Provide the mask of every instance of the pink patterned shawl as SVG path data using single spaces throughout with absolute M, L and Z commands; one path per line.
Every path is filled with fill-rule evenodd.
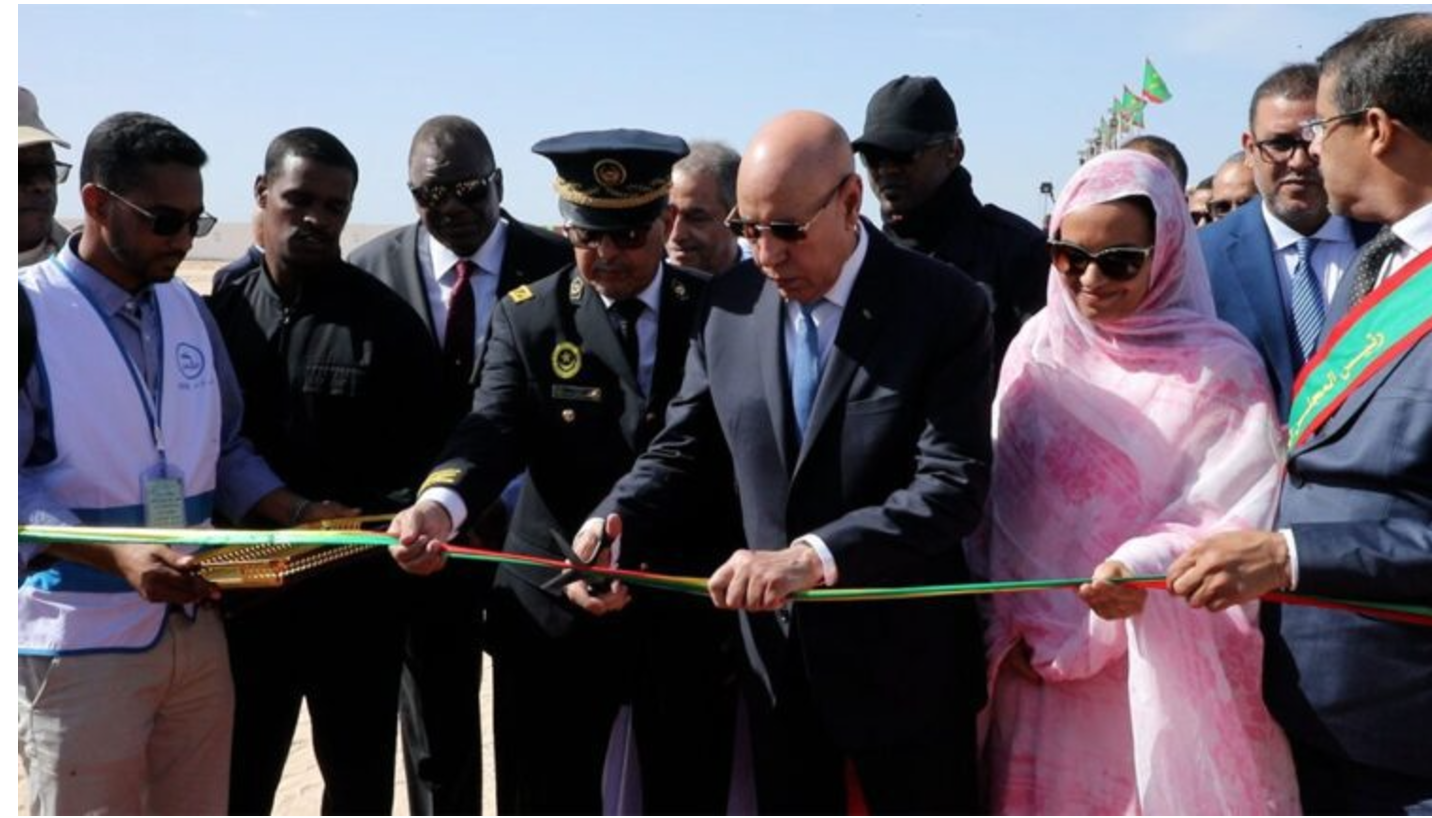
M 1095 325 L 1081 315 L 1057 271 L 1050 270 L 1047 307 L 1025 326 L 1008 351 L 999 380 L 993 481 L 985 527 L 971 542 L 971 565 L 992 580 L 1087 576 L 1105 559 L 1120 559 L 1137 574 L 1159 574 L 1196 540 L 1218 531 L 1271 525 L 1281 476 L 1281 433 L 1263 365 L 1241 335 L 1216 319 L 1204 261 L 1178 184 L 1164 165 L 1144 154 L 1117 150 L 1083 165 L 1064 190 L 1049 228 L 1056 237 L 1066 213 L 1132 195 L 1148 198 L 1158 216 L 1149 292 L 1135 315 Z M 1072 705 L 1032 702 L 991 732 L 993 766 L 1017 756 L 1033 767 L 1012 792 L 991 792 L 996 807 L 1012 813 L 1043 810 L 1070 813 L 1129 809 L 1147 814 L 1287 814 L 1299 810 L 1287 744 L 1264 708 L 1261 695 L 1262 642 L 1255 604 L 1212 614 L 1192 610 L 1161 591 L 1150 591 L 1143 614 L 1117 622 L 1100 621 L 1071 591 L 996 596 L 987 610 L 992 683 L 1001 659 L 1021 636 L 1031 649 L 1043 686 L 1024 685 L 1019 694 L 1036 698 L 1064 682 L 1106 678 L 1117 696 L 1127 666 L 1127 702 L 1110 702 L 1108 735 L 1091 735 L 1087 726 L 1104 722 L 1086 712 L 1075 729 L 1062 716 Z M 1063 776 L 1097 779 L 1108 764 L 1135 767 L 1126 777 L 1137 789 L 1121 802 L 1047 803 L 1039 789 Z

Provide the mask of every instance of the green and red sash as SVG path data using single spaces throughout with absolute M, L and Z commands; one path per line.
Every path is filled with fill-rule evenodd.
M 1432 330 L 1432 247 L 1405 265 L 1369 294 L 1334 326 L 1326 341 L 1301 371 L 1295 383 L 1289 425 L 1290 450 L 1302 444 L 1317 431 L 1354 391 Z

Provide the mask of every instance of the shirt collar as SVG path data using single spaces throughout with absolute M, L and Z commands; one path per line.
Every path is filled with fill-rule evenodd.
M 854 250 L 842 266 L 840 273 L 835 283 L 823 298 L 843 311 L 848 301 L 855 282 L 868 250 L 868 239 L 863 221 L 857 221 L 857 242 Z
M 59 255 L 61 263 L 70 274 L 73 282 L 107 315 L 117 315 L 130 303 L 135 302 L 141 305 L 149 303 L 152 286 L 146 286 L 134 293 L 128 292 L 99 271 L 82 260 L 75 251 L 79 238 L 75 236 L 65 244 Z
M 1266 198 L 1261 205 L 1263 217 L 1275 249 L 1281 251 L 1293 246 L 1304 236 L 1283 222 L 1272 212 Z M 1353 243 L 1353 238 L 1350 224 L 1346 218 L 1335 214 L 1330 214 L 1318 231 L 1311 237 L 1320 242 L 1332 242 Z
M 433 265 L 433 276 L 441 281 L 460 260 L 466 259 L 471 261 L 484 271 L 491 273 L 499 273 L 503 262 L 508 227 L 505 218 L 499 218 L 488 237 L 475 253 L 469 256 L 459 256 L 440 242 L 428 231 L 424 228 Z
M 1391 226 L 1393 233 L 1413 250 L 1412 257 L 1418 255 L 1432 246 L 1432 202 L 1428 202 Z
M 647 287 L 637 294 L 636 298 L 644 304 L 653 316 L 659 316 L 661 287 L 664 277 L 664 262 L 659 262 L 656 273 Z M 605 295 L 598 293 L 605 307 L 610 308 L 616 301 Z

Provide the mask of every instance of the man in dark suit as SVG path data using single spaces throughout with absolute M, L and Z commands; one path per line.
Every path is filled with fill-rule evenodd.
M 1262 196 L 1198 233 L 1210 274 L 1218 316 L 1238 328 L 1263 358 L 1283 420 L 1287 420 L 1294 378 L 1313 353 L 1323 329 L 1326 308 L 1359 247 L 1376 232 L 1376 227 L 1330 213 L 1317 159 L 1310 154 L 1310 144 L 1300 136 L 1302 122 L 1313 117 L 1317 83 L 1317 66 L 1305 63 L 1285 66 L 1264 80 L 1253 93 L 1248 131 L 1243 134 L 1244 159 Z
M 584 526 L 575 547 L 590 554 L 602 527 L 659 531 L 670 548 L 709 522 L 690 507 L 713 450 L 727 448 L 735 467 L 747 550 L 737 551 L 710 579 L 710 595 L 719 607 L 739 610 L 750 670 L 758 808 L 764 814 L 845 814 L 845 764 L 851 762 L 873 813 L 971 813 L 977 811 L 974 714 L 983 701 L 983 654 L 974 611 L 966 601 L 946 599 L 890 604 L 788 605 L 790 594 L 820 585 L 893 586 L 966 581 L 961 542 L 981 517 L 989 459 L 991 320 L 987 301 L 970 279 L 934 259 L 898 248 L 859 216 L 862 188 L 848 138 L 838 124 L 821 114 L 794 111 L 766 124 L 743 156 L 734 226 L 753 244 L 754 258 L 713 281 L 706 317 L 692 346 L 681 394 L 672 403 L 666 428 Z M 623 605 L 622 591 L 595 596 L 573 583 L 568 596 L 598 614 Z
M 543 277 L 572 261 L 571 247 L 558 236 L 522 224 L 500 209 L 503 179 L 486 136 L 476 124 L 457 116 L 438 116 L 422 124 L 413 138 L 409 159 L 409 188 L 419 215 L 418 222 L 374 238 L 351 253 L 350 262 L 387 284 L 422 318 L 445 365 L 440 395 L 445 407 L 445 431 L 451 428 L 471 407 L 476 373 L 496 302 L 510 290 Z M 482 607 L 491 569 L 466 563 L 438 576 L 409 582 L 409 629 L 402 693 L 402 733 L 411 813 L 476 815 L 482 810 L 478 693 L 481 676 Z M 481 516 L 480 534 L 499 541 L 505 511 L 496 503 Z
M 672 164 L 688 151 L 680 138 L 629 130 L 573 134 L 542 141 L 533 148 L 558 166 L 557 190 L 577 261 L 550 278 L 512 290 L 497 308 L 472 412 L 457 428 L 415 507 L 398 516 L 392 527 L 404 543 L 394 554 L 407 569 L 423 573 L 441 564 L 423 549 L 487 504 L 524 468 L 529 472 L 505 541 L 509 552 L 561 559 L 564 543 L 660 428 L 667 403 L 677 390 L 707 276 L 661 262 L 675 214 L 667 199 Z M 698 600 L 655 600 L 646 623 L 589 617 L 568 602 L 560 588 L 544 588 L 553 571 L 502 566 L 489 603 L 489 638 L 493 657 L 499 812 L 506 814 L 600 813 L 602 765 L 617 708 L 629 696 L 626 680 L 606 671 L 637 659 L 631 687 L 646 810 L 654 814 L 724 812 L 735 698 L 720 659 L 720 637 L 735 624 Z M 652 568 L 671 571 L 713 570 L 735 538 L 714 524 L 695 537 L 683 562 L 651 554 Z M 712 469 L 699 508 L 719 520 L 733 518 L 730 471 Z M 658 655 L 640 657 L 647 646 L 661 648 Z M 635 538 L 632 553 L 650 552 Z M 648 635 L 665 634 L 659 646 Z M 649 705 L 657 718 L 643 718 Z
M 1201 542 L 1170 568 L 1171 588 L 1197 606 L 1221 609 L 1281 587 L 1305 593 L 1378 602 L 1426 605 L 1432 598 L 1432 370 L 1432 86 L 1432 15 L 1420 13 L 1369 21 L 1321 55 L 1315 119 L 1307 124 L 1303 138 L 1311 141 L 1334 210 L 1386 226 L 1361 252 L 1332 307 L 1333 326 L 1295 393 L 1290 420 L 1290 454 L 1276 532 L 1235 532 Z M 1265 605 L 1262 615 L 1267 641 L 1265 696 L 1292 743 L 1304 810 L 1309 814 L 1430 814 L 1432 805 L 1432 629 L 1304 606 Z

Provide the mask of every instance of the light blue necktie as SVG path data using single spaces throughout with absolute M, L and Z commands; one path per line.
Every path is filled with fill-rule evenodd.
M 799 443 L 804 441 L 820 379 L 820 342 L 813 316 L 816 307 L 820 302 L 807 305 L 799 305 L 801 315 L 797 318 L 795 329 L 796 343 L 793 351 L 792 382 L 792 397 Z
M 1296 241 L 1297 259 L 1293 275 L 1292 302 L 1294 323 L 1304 361 L 1311 359 L 1316 348 L 1324 324 L 1325 304 L 1321 286 L 1311 266 L 1311 257 L 1316 239 L 1304 236 Z

